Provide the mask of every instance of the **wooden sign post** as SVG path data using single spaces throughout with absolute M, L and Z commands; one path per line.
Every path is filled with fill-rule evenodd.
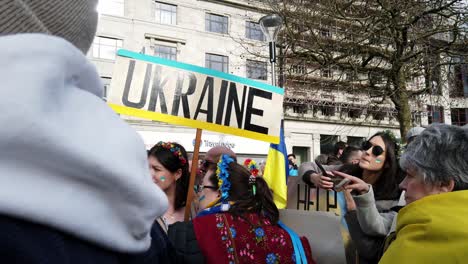
M 200 129 L 196 129 L 196 134 L 192 163 L 190 177 L 188 192 L 187 197 L 186 204 L 185 208 L 184 221 L 188 221 L 190 216 L 191 210 L 191 206 L 194 196 L 194 188 L 193 188 L 195 181 L 196 176 L 198 169 L 198 162 L 199 152 L 201 140 L 202 130 Z

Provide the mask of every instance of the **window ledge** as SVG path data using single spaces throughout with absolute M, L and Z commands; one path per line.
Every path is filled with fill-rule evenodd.
M 149 33 L 145 33 L 145 38 L 149 38 L 153 39 L 167 42 L 180 43 L 185 45 L 186 44 L 186 40 L 184 39 L 172 37 L 158 35 Z
M 209 31 L 204 30 L 206 31 L 202 31 L 209 34 L 212 34 L 218 36 L 229 37 L 229 33 L 221 33 Z

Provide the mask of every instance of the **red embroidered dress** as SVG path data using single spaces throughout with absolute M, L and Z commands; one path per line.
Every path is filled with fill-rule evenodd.
M 198 217 L 192 220 L 197 241 L 207 263 L 224 263 L 228 264 L 239 263 L 245 263 L 254 264 L 261 263 L 274 264 L 279 263 L 283 264 L 291 263 L 295 263 L 294 249 L 289 234 L 283 229 L 277 225 L 272 225 L 268 219 L 252 213 L 244 216 L 248 221 L 238 217 L 234 217 L 229 213 L 219 213 Z M 311 257 L 311 251 L 307 239 L 301 239 L 307 256 L 308 263 L 314 263 Z

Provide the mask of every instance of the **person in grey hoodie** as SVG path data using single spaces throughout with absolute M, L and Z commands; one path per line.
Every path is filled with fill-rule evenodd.
M 0 0 L 0 155 L 0 263 L 108 263 L 143 262 L 150 259 L 157 259 L 159 254 L 155 249 L 167 246 L 167 240 L 153 225 L 155 219 L 167 210 L 167 199 L 164 193 L 151 182 L 144 144 L 138 134 L 107 106 L 103 99 L 103 86 L 95 68 L 85 56 L 93 41 L 97 23 L 96 0 Z M 150 245 L 153 251 L 147 254 Z

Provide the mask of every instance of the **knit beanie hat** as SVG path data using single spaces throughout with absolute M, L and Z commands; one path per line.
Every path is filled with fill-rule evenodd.
M 406 135 L 406 139 L 407 141 L 414 137 L 415 137 L 422 133 L 425 129 L 426 128 L 420 127 L 414 127 L 412 128 L 408 131 Z
M 98 15 L 96 9 L 98 0 L 0 0 L 0 35 L 8 35 L 22 33 L 42 33 L 49 34 L 64 38 L 86 54 L 92 44 L 96 30 L 97 20 Z

